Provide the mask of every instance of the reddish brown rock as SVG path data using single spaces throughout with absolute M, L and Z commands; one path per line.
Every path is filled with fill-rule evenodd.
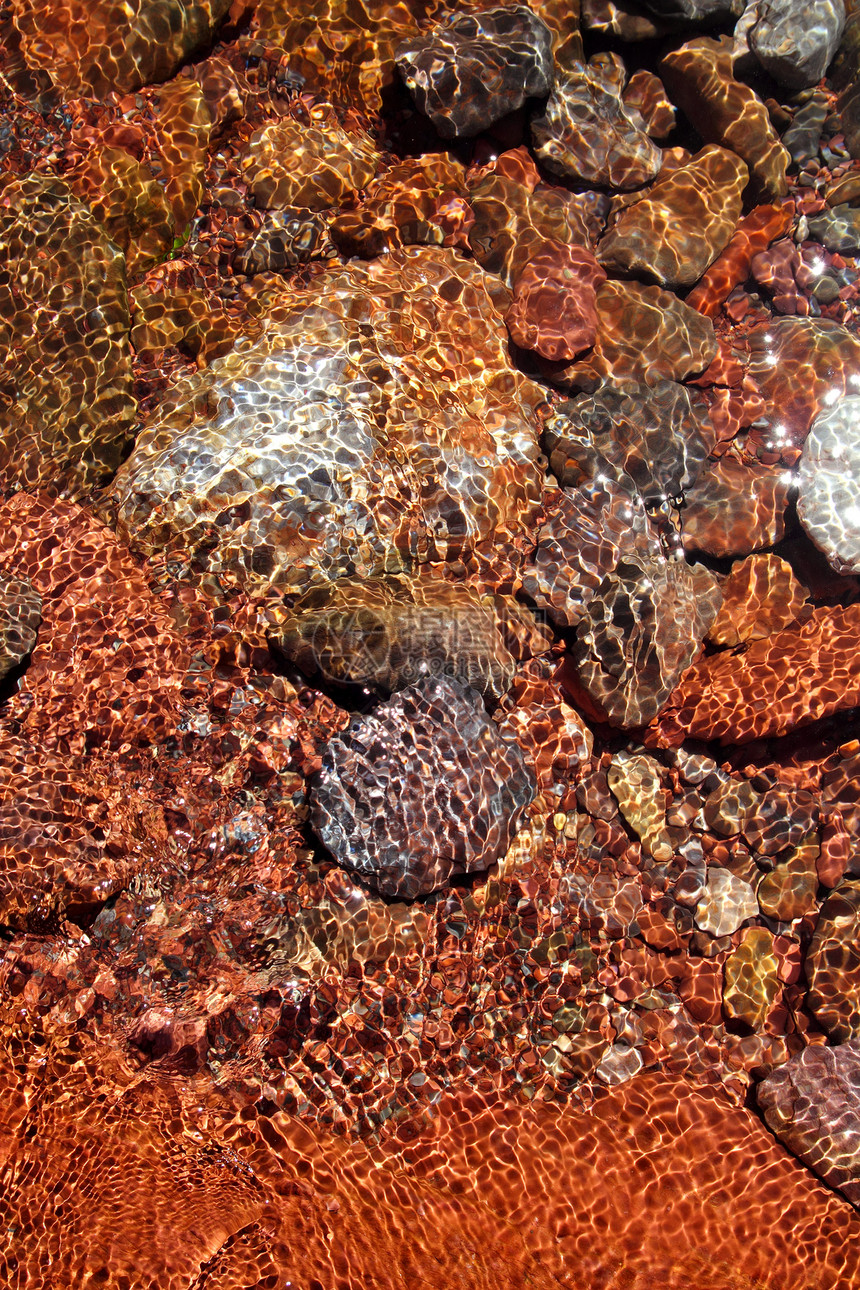
M 830 320 L 781 318 L 752 332 L 749 339 L 751 357 L 749 375 L 765 401 L 766 410 L 749 436 L 750 446 L 766 454 L 777 454 L 790 465 L 796 461 L 812 423 L 821 413 L 827 411 L 845 395 L 855 393 L 860 376 L 860 340 L 847 328 Z
M 773 545 L 783 536 L 785 529 L 784 515 L 789 496 L 790 478 L 785 471 L 777 467 L 751 467 L 726 454 L 715 461 L 707 463 L 696 484 L 688 493 L 682 519 L 684 544 L 687 550 L 704 552 L 721 557 L 742 555 Z
M 644 273 L 655 278 L 660 284 L 676 287 L 695 283 L 725 247 L 734 231 L 742 210 L 742 194 L 749 176 L 746 167 L 732 152 L 711 145 L 698 153 L 685 165 L 658 179 L 645 196 L 625 207 L 599 245 L 598 253 L 602 263 L 611 268 L 629 273 Z
M 681 381 L 704 370 L 716 355 L 717 347 L 711 323 L 679 300 L 675 295 L 658 287 L 610 280 L 599 286 L 597 293 L 598 331 L 593 351 L 577 362 L 555 374 L 554 379 L 564 386 L 592 390 L 604 381 L 665 379 Z
M 366 187 L 374 176 L 380 157 L 369 138 L 357 130 L 348 132 L 339 125 L 330 108 L 323 105 L 313 109 L 310 121 L 301 121 L 287 117 L 262 127 L 250 137 L 243 167 L 245 178 L 258 206 L 264 208 L 300 207 L 315 210 L 339 206 L 346 196 Z
M 709 37 L 699 37 L 664 56 L 659 65 L 659 71 L 670 94 L 704 140 L 728 147 L 747 163 L 759 191 L 771 197 L 782 197 L 786 191 L 786 170 L 790 160 L 771 123 L 765 106 L 750 87 L 734 78 L 731 37 L 717 41 Z
M 782 204 L 764 205 L 757 207 L 740 221 L 727 245 L 686 298 L 686 303 L 711 318 L 716 317 L 727 298 L 735 287 L 743 285 L 749 277 L 753 259 L 789 229 L 793 216 L 793 203 L 786 202 Z
M 720 654 L 698 660 L 684 675 L 654 733 L 673 742 L 684 736 L 741 744 L 769 735 L 783 734 L 832 713 L 851 708 L 860 703 L 860 657 L 856 649 L 857 633 L 860 629 L 860 606 L 845 608 L 818 607 L 807 622 L 751 644 L 743 654 Z
M 489 272 L 497 274 L 509 285 L 524 271 L 533 257 L 542 253 L 548 241 L 568 246 L 589 247 L 602 227 L 606 199 L 595 194 L 575 195 L 561 189 L 542 184 L 533 186 L 533 177 L 527 173 L 514 177 L 508 172 L 521 167 L 512 165 L 479 174 L 469 187 L 469 202 L 474 215 L 474 223 L 469 230 L 469 243 L 476 260 Z
M 632 75 L 623 91 L 622 100 L 627 108 L 635 108 L 643 118 L 647 132 L 654 140 L 661 140 L 671 133 L 676 123 L 676 110 L 667 97 L 661 81 L 651 72 L 641 68 Z
M 815 906 L 818 882 L 817 861 L 819 851 L 817 840 L 812 839 L 805 844 L 792 849 L 788 855 L 780 857 L 772 871 L 763 877 L 757 889 L 757 898 L 763 914 L 782 922 L 791 922 L 804 916 Z
M 758 640 L 787 627 L 800 617 L 807 599 L 807 593 L 786 561 L 772 554 L 760 554 L 749 556 L 735 563 L 730 574 L 721 584 L 723 602 L 719 613 L 709 632 L 709 640 L 718 645 L 733 647 L 744 641 Z
M 129 319 L 124 258 L 95 218 L 59 179 L 34 175 L 20 180 L 5 175 L 0 183 L 0 343 L 15 359 L 4 376 L 0 413 L 0 479 L 8 492 L 21 487 L 46 489 L 71 496 L 86 495 L 116 470 L 135 419 L 131 357 L 128 341 Z
M 851 856 L 851 840 L 839 811 L 834 811 L 822 816 L 820 838 L 820 849 L 816 864 L 818 879 L 821 885 L 830 888 L 837 887 L 845 873 Z
M 606 278 L 606 274 L 589 249 L 547 241 L 529 261 L 514 283 L 512 302 L 504 318 L 512 339 L 521 347 L 536 351 L 549 360 L 570 360 L 594 344 L 597 331 L 596 289 Z
M 229 7 L 229 0 L 194 0 L 191 4 L 173 0 L 55 0 L 13 0 L 12 14 L 25 60 L 33 71 L 45 73 L 54 85 L 70 97 L 92 96 L 101 97 L 111 91 L 129 92 L 143 85 L 166 80 L 196 48 L 208 41 Z

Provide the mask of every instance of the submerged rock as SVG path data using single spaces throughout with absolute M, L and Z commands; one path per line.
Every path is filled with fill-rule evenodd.
M 17 665 L 32 651 L 41 619 L 42 598 L 26 578 L 17 577 L 0 568 L 0 678 Z
M 12 18 L 21 40 L 21 50 L 30 69 L 47 74 L 54 86 L 69 96 L 103 96 L 111 91 L 128 92 L 147 84 L 166 80 L 194 50 L 206 42 L 229 8 L 231 0 L 12 0 Z
M 803 89 L 816 85 L 824 75 L 838 47 L 845 21 L 845 6 L 842 0 L 753 0 L 753 24 L 749 31 L 749 45 L 764 70 L 779 84 L 795 89 Z
M 742 208 L 742 194 L 748 179 L 747 168 L 741 160 L 726 149 L 710 146 L 695 155 L 689 163 L 660 178 L 644 196 L 621 211 L 615 223 L 599 245 L 599 258 L 604 265 L 626 272 L 646 272 L 664 286 L 683 286 L 695 283 L 725 247 L 735 230 Z
M 707 417 L 703 409 L 693 403 L 686 388 L 672 381 L 658 380 L 649 385 L 637 382 L 602 385 L 593 395 L 585 394 L 557 405 L 545 425 L 543 440 L 553 473 L 562 485 L 573 487 L 594 474 L 595 452 L 619 472 L 618 480 L 623 486 L 623 475 L 632 480 L 646 504 L 657 504 L 681 497 L 696 481 L 706 458 Z
M 474 690 L 451 680 L 428 678 L 394 696 L 371 716 L 355 718 L 343 735 L 331 740 L 323 755 L 323 766 L 311 790 L 312 820 L 321 840 L 340 864 L 355 869 L 384 894 L 410 898 L 435 890 L 457 874 L 483 870 L 502 856 L 515 836 L 522 814 L 537 790 L 518 744 L 503 741 Z
M 783 1144 L 829 1185 L 837 1189 L 854 1205 L 860 1207 L 860 1042 L 853 1040 L 834 1047 L 811 1046 L 804 1049 L 783 1066 L 773 1071 L 757 1086 L 756 1097 L 767 1124 Z
M 0 183 L 0 346 L 15 358 L 0 375 L 0 477 L 6 488 L 43 489 L 79 497 L 111 476 L 119 464 L 135 419 L 124 257 L 86 206 L 76 199 L 60 179 L 33 175 L 20 179 L 5 177 Z
M 385 579 L 340 579 L 329 586 L 312 589 L 275 617 L 270 634 L 282 650 L 308 671 L 319 670 L 329 680 L 364 685 L 391 693 L 419 681 L 422 676 L 448 676 L 498 700 L 512 683 L 515 665 L 500 631 L 499 619 L 504 613 L 503 601 L 487 603 L 469 587 L 447 582 L 390 577 Z
M 451 558 L 499 532 L 521 531 L 535 513 L 542 493 L 535 415 L 543 393 L 511 367 L 501 310 L 508 296 L 496 280 L 447 249 L 400 250 L 371 265 L 356 262 L 322 272 L 308 289 L 286 290 L 266 316 L 259 339 L 239 341 L 232 352 L 181 384 L 159 408 L 116 480 L 120 532 L 141 552 L 175 550 L 209 568 L 228 572 L 248 587 L 296 587 L 349 575 L 373 576 L 404 569 L 414 561 Z
M 634 109 L 626 108 L 615 85 L 596 68 L 577 63 L 557 84 L 547 104 L 545 114 L 531 122 L 537 157 L 553 172 L 585 184 L 626 190 L 640 187 L 655 177 L 660 169 L 662 154 L 642 128 L 643 122 Z
M 442 138 L 471 137 L 522 105 L 526 98 L 548 94 L 553 82 L 552 32 L 526 5 L 512 5 L 473 12 L 448 14 L 427 31 L 410 38 L 396 50 L 396 64 L 420 111 L 427 115 Z
M 813 424 L 805 443 L 798 469 L 798 514 L 807 533 L 824 552 L 833 568 L 843 574 L 860 573 L 860 396 L 844 397 L 830 410 L 819 415 Z M 860 372 L 856 382 L 860 387 Z

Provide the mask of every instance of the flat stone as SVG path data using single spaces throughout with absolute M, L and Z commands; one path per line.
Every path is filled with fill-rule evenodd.
M 142 552 L 174 548 L 250 587 L 299 587 L 344 576 L 373 576 L 461 553 L 502 530 L 525 529 L 537 511 L 542 492 L 536 409 L 545 396 L 511 366 L 502 313 L 509 297 L 497 280 L 447 248 L 406 248 L 367 265 L 357 261 L 322 272 L 308 288 L 286 288 L 262 319 L 262 335 L 238 342 L 233 351 L 175 388 L 141 436 L 116 482 L 120 531 Z
M 818 881 L 816 860 L 820 851 L 816 839 L 793 849 L 787 858 L 781 858 L 772 871 L 763 877 L 757 888 L 757 898 L 763 914 L 783 922 L 791 922 L 804 916 L 815 906 Z
M 130 324 L 124 258 L 98 221 L 59 179 L 32 175 L 21 179 L 4 176 L 0 184 L 0 348 L 16 357 L 5 372 L 0 422 L 0 479 L 7 489 L 44 489 L 69 496 L 88 496 L 92 488 L 106 483 L 119 464 L 136 417 L 129 333 Z
M 645 196 L 625 208 L 599 245 L 598 254 L 602 263 L 621 272 L 650 274 L 662 285 L 683 286 L 695 283 L 724 248 L 733 234 L 742 210 L 742 194 L 748 179 L 747 167 L 735 154 L 716 146 L 708 146 L 694 156 L 689 163 L 658 179 Z
M 230 0 L 62 0 L 12 0 L 12 19 L 21 39 L 21 50 L 28 66 L 34 71 L 46 74 L 55 87 L 71 97 L 103 97 L 111 91 L 128 92 L 147 84 L 167 80 L 196 49 L 210 41 L 214 31 L 229 8 Z
M 646 754 L 633 754 L 622 752 L 614 756 L 607 774 L 609 787 L 616 798 L 622 815 L 641 842 L 646 853 L 659 862 L 666 862 L 671 859 L 674 850 L 666 828 L 666 813 L 667 791 L 662 787 L 660 763 Z
M 309 124 L 288 118 L 276 120 L 255 131 L 248 142 L 242 170 L 255 201 L 263 210 L 297 207 L 316 211 L 340 205 L 348 195 L 367 186 L 375 173 L 381 156 L 368 137 L 359 131 L 348 132 L 333 119 L 330 110 L 319 108 L 320 117 Z
M 428 579 L 410 579 L 392 576 L 384 579 L 340 579 L 328 586 L 311 589 L 290 606 L 271 612 L 269 635 L 283 652 L 310 673 L 318 670 L 328 680 L 367 686 L 386 692 L 401 690 L 425 676 L 448 676 L 498 700 L 510 686 L 516 665 L 504 642 L 498 621 L 505 612 L 504 601 L 485 603 L 477 593 L 467 586 Z
M 750 927 L 744 931 L 740 943 L 729 955 L 726 961 L 722 1000 L 725 1016 L 730 1020 L 743 1022 L 754 1031 L 761 1030 L 773 1005 L 780 993 L 779 965 L 773 946 L 773 937 L 767 929 L 760 927 Z
M 552 32 L 525 4 L 483 9 L 473 13 L 450 13 L 426 31 L 412 37 L 399 46 L 395 55 L 397 66 L 420 111 L 428 117 L 442 138 L 472 137 L 522 105 L 527 97 L 547 95 L 553 84 Z
M 656 718 L 681 677 L 701 649 L 702 641 L 720 606 L 718 581 L 704 566 L 632 555 L 623 557 L 597 588 L 568 651 L 572 670 L 565 674 L 573 693 L 577 684 L 594 708 L 595 716 L 623 729 L 642 726 Z
M 418 21 L 427 12 L 423 4 L 408 8 L 397 0 L 308 0 L 298 7 L 290 0 L 256 0 L 248 33 L 255 44 L 259 41 L 282 53 L 290 72 L 281 71 L 279 79 L 295 86 L 372 117 L 380 111 L 384 94 L 398 82 L 394 52 L 408 38 L 418 34 Z
M 579 64 L 559 79 L 548 101 L 544 115 L 534 119 L 531 126 L 536 156 L 551 171 L 583 184 L 625 190 L 638 188 L 656 176 L 661 166 L 661 153 L 642 128 L 641 118 L 635 118 L 625 107 L 616 87 L 600 68 Z
M 697 905 L 694 917 L 698 928 L 716 937 L 731 935 L 747 920 L 757 916 L 759 911 L 753 888 L 749 884 L 726 869 L 711 866 L 702 898 Z
M 860 655 L 855 647 L 860 626 L 860 605 L 846 608 L 817 607 L 805 623 L 751 643 L 742 654 L 725 653 L 699 659 L 685 674 L 658 724 L 664 737 L 718 740 L 723 744 L 743 744 L 752 740 L 782 734 L 839 711 L 860 705 Z
M 597 291 L 598 329 L 594 349 L 572 365 L 555 373 L 553 379 L 563 387 L 594 390 L 605 381 L 643 380 L 651 384 L 660 379 L 681 381 L 704 370 L 718 353 L 712 322 L 679 300 L 673 293 L 654 286 L 608 280 Z
M 754 815 L 760 800 L 760 795 L 753 787 L 748 780 L 729 778 L 713 789 L 704 802 L 704 817 L 708 827 L 722 837 L 731 837 L 741 832 L 748 819 Z
M 723 602 L 719 613 L 709 632 L 708 639 L 717 645 L 734 647 L 741 643 L 761 639 L 787 627 L 799 618 L 809 594 L 796 577 L 788 562 L 771 553 L 750 555 L 734 564 L 730 573 L 721 584 Z
M 832 1039 L 838 1042 L 860 1037 L 860 883 L 848 882 L 831 892 L 822 903 L 814 933 L 806 954 L 804 965 L 809 986 L 807 1002 L 819 1023 Z
M 663 85 L 659 78 L 651 72 L 641 68 L 633 73 L 622 93 L 622 101 L 627 110 L 635 109 L 643 119 L 647 135 L 656 140 L 665 139 L 676 126 L 676 109 L 667 96 Z
M 469 201 L 475 221 L 469 231 L 469 244 L 477 262 L 487 271 L 498 275 L 511 287 L 533 258 L 545 253 L 547 241 L 567 246 L 589 247 L 602 228 L 608 199 L 595 194 L 574 194 L 536 182 L 532 187 L 524 175 L 520 178 L 506 172 L 491 172 L 478 178 L 469 189 Z
M 734 78 L 731 36 L 717 41 L 709 37 L 698 37 L 664 56 L 657 68 L 673 100 L 682 110 L 703 140 L 729 148 L 746 163 L 759 191 L 774 199 L 784 196 L 787 190 L 786 172 L 790 159 L 771 122 L 766 107 L 750 87 Z
M 589 249 L 547 241 L 528 262 L 515 280 L 512 302 L 504 318 L 513 341 L 523 348 L 536 351 L 549 360 L 570 360 L 594 344 L 597 331 L 596 289 L 606 278 L 606 274 Z
M 453 874 L 481 871 L 503 856 L 516 834 L 520 819 L 535 794 L 534 780 L 517 745 L 503 741 L 475 691 L 449 680 L 428 678 L 394 696 L 371 716 L 355 718 L 345 733 L 331 740 L 323 753 L 323 765 L 310 790 L 313 827 L 338 862 L 362 874 L 374 887 L 386 894 L 409 899 L 446 884 Z
M 854 1040 L 832 1047 L 811 1044 L 768 1075 L 756 1088 L 756 1098 L 770 1129 L 805 1165 L 857 1207 L 860 1203 L 860 1042 Z
M 790 482 L 787 472 L 777 467 L 751 467 L 731 456 L 726 455 L 706 464 L 695 486 L 688 492 L 682 518 L 684 547 L 690 551 L 701 551 L 720 557 L 744 555 L 761 548 L 774 545 L 785 533 L 785 510 L 788 503 Z
M 845 5 L 841 0 L 754 0 L 755 20 L 749 31 L 749 46 L 764 69 L 778 84 L 794 89 L 802 89 L 816 85 L 824 75 L 839 45 L 845 21 Z
M 833 569 L 842 574 L 860 573 L 860 395 L 842 398 L 829 410 L 816 417 L 805 443 L 797 472 L 798 494 L 798 514 L 805 530 L 825 554 Z M 860 372 L 856 383 L 860 389 Z

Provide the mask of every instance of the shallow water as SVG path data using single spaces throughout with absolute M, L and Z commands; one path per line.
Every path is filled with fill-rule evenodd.
M 860 1286 L 860 902 L 858 476 L 860 157 L 857 12 L 786 4 L 791 65 L 769 54 L 765 18 L 714 5 L 471 7 L 224 0 L 11 0 L 0 8 L 0 986 L 0 1285 L 18 1290 L 381 1290 L 575 1287 L 579 1290 L 832 1290 Z

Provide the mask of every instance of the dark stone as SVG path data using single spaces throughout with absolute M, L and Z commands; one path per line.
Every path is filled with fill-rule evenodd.
M 553 82 L 552 32 L 525 6 L 491 8 L 477 13 L 450 14 L 426 33 L 406 40 L 396 51 L 396 63 L 420 111 L 428 117 L 443 138 L 474 136 L 522 105 L 526 98 L 548 94 Z
M 356 870 L 384 894 L 409 898 L 429 892 L 447 883 L 454 874 L 482 871 L 504 854 L 515 835 L 523 812 L 535 796 L 536 784 L 518 745 L 503 741 L 475 691 L 450 680 L 428 678 L 392 698 L 371 716 L 355 718 L 346 731 L 329 742 L 311 792 L 312 819 L 317 833 L 339 863 Z

